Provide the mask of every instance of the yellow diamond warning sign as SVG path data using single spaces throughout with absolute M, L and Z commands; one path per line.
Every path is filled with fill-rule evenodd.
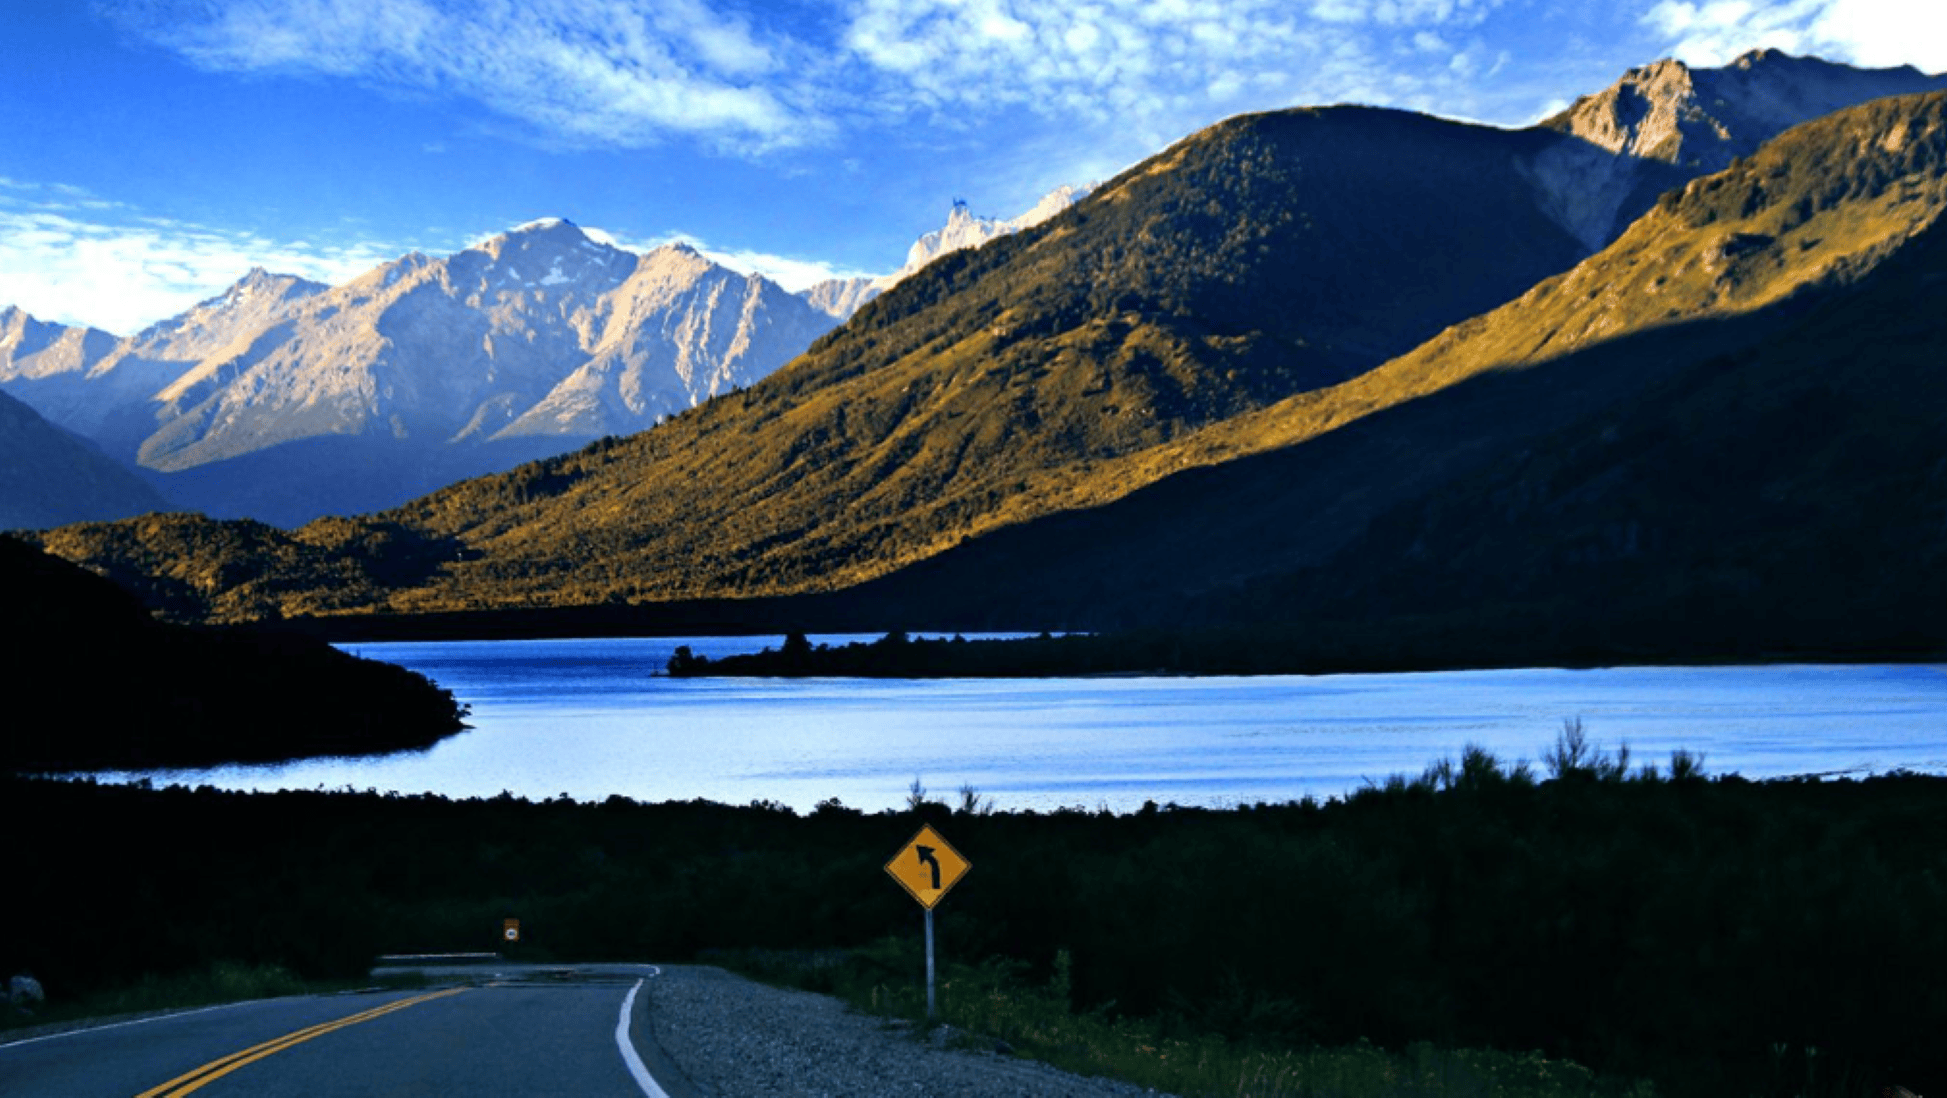
M 886 864 L 885 869 L 896 880 L 924 907 L 931 909 L 970 870 L 971 864 L 947 843 L 931 826 L 927 824 Z

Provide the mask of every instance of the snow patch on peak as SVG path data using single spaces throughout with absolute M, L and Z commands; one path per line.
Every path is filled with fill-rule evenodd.
M 555 230 L 563 227 L 576 228 L 571 221 L 558 217 L 545 217 L 525 222 L 509 230 L 507 235 L 511 235 L 535 232 L 545 232 Z
M 1064 185 L 1046 195 L 1027 211 L 1012 219 L 983 218 L 975 215 L 965 199 L 955 198 L 943 229 L 923 235 L 910 249 L 905 263 L 900 270 L 879 281 L 878 288 L 883 291 L 942 256 L 965 248 L 976 247 L 993 239 L 1033 227 L 1057 215 L 1087 195 L 1093 186 Z

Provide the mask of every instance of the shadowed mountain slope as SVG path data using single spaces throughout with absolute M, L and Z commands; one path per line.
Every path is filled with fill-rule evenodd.
M 1575 260 L 1576 245 L 1531 202 L 1519 161 L 1554 135 L 1497 131 L 1390 111 L 1346 108 L 1243 117 L 1199 135 L 1116 180 L 1045 225 L 939 260 L 891 291 L 774 377 L 630 440 L 438 492 L 387 517 L 475 547 L 482 559 L 453 567 L 453 594 L 428 592 L 433 602 L 488 593 L 513 600 L 785 593 L 843 586 L 1069 502 L 1067 482 L 1092 463 L 1155 446 L 1206 425 L 1361 372 L 1456 320 L 1500 301 Z
M 0 392 L 0 529 L 43 528 L 81 521 L 110 520 L 169 508 L 167 501 L 141 479 L 88 442 L 49 423 L 32 408 Z
M 1557 279 L 1579 254 L 1540 164 L 1578 139 L 1543 128 L 1512 133 L 1365 107 L 1300 110 L 1231 119 L 1136 167 L 1044 225 L 935 261 L 765 381 L 681 414 L 657 429 L 449 488 L 372 520 L 386 534 L 359 567 L 401 579 L 319 588 L 315 574 L 336 571 L 307 527 L 255 558 L 223 556 L 238 536 L 182 520 L 119 531 L 78 527 L 47 538 L 58 553 L 133 572 L 158 566 L 178 612 L 228 617 L 363 610 L 420 611 L 788 595 L 841 590 L 946 553 L 939 565 L 885 586 L 921 604 L 1036 625 L 1100 596 L 1090 621 L 1187 620 L 1218 615 L 1223 593 L 1326 562 L 1382 515 L 1645 384 L 1724 339 L 1715 320 L 1764 311 L 1795 294 L 1863 277 L 1935 215 L 1926 99 L 1886 101 L 1803 128 L 1653 210 L 1610 248 Z M 1638 364 L 1566 384 L 1570 409 L 1512 401 L 1454 419 L 1459 384 L 1480 374 L 1548 361 L 1679 322 L 1695 323 Z M 955 604 L 927 588 L 1020 591 Z M 1182 477 L 1186 469 L 1228 462 L 1237 469 Z M 1096 510 L 1154 483 L 1125 507 Z M 1454 324 L 1520 294 L 1505 310 Z
M 1252 623 L 1306 632 L 1319 655 L 1415 663 L 1488 662 L 1594 654 L 1916 651 L 1947 642 L 1937 619 L 1947 529 L 1947 383 L 1937 369 L 1947 323 L 1947 94 L 1883 100 L 1796 128 L 1747 161 L 1668 197 L 1599 256 L 1361 378 L 1213 428 L 1149 458 L 1212 465 L 1170 477 L 1111 506 L 1051 518 L 980 541 L 859 593 L 888 609 L 904 606 L 943 620 L 1087 626 Z

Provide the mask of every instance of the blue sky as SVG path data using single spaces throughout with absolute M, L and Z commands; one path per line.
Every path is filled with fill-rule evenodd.
M 443 255 L 531 218 L 559 215 L 637 249 L 679 238 L 797 290 L 818 276 L 890 272 L 915 237 L 940 225 L 954 197 L 991 216 L 1014 216 L 1057 185 L 1101 180 L 1201 127 L 1240 111 L 1343 102 L 1389 105 L 1510 126 L 1527 124 L 1661 56 L 1714 66 L 1758 45 L 1863 65 L 1947 70 L 1947 5 L 1909 0 L 1617 0 L 1604 4 L 1471 0 L 1077 0 L 1060 5 L 989 0 L 23 0 L 0 26 L 0 299 L 45 319 L 130 332 L 212 295 L 254 266 L 336 282 L 412 249 Z

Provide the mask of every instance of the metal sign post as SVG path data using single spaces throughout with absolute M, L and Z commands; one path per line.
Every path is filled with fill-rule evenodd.
M 924 908 L 927 994 L 927 1018 L 930 1022 L 936 1016 L 934 907 L 971 868 L 971 863 L 950 846 L 930 825 L 926 825 L 886 864 L 885 869 Z

